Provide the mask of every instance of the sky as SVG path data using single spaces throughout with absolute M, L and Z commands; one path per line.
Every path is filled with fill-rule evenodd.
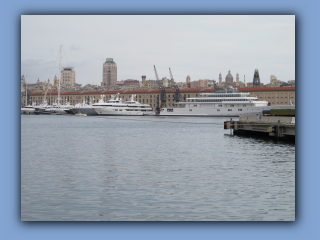
M 279 80 L 286 81 L 295 79 L 295 15 L 289 15 L 69 15 L 21 15 L 21 75 L 27 76 L 27 83 L 34 83 L 38 80 L 46 82 L 49 78 L 52 84 L 54 76 L 59 75 L 60 45 L 62 45 L 61 67 L 73 66 L 76 73 L 76 83 L 100 85 L 102 81 L 102 67 L 107 58 L 113 58 L 117 65 L 117 80 L 135 79 L 141 81 L 141 76 L 146 74 L 146 80 L 155 79 L 154 64 L 160 79 L 164 77 L 170 78 L 169 67 L 176 82 L 185 82 L 188 74 L 192 81 L 202 79 L 218 80 L 221 72 L 223 81 L 230 70 L 235 82 L 237 72 L 241 81 L 252 82 L 254 71 L 258 68 L 260 75 L 260 81 L 265 84 L 270 83 L 270 75 L 275 75 Z

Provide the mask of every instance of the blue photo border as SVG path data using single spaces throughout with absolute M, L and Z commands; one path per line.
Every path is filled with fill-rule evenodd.
M 317 122 L 319 115 L 319 111 L 317 107 L 317 92 L 319 88 L 318 71 L 319 62 L 318 58 L 319 52 L 319 1 L 314 0 L 298 1 L 279 1 L 271 0 L 262 2 L 252 1 L 237 1 L 233 0 L 216 2 L 212 1 L 170 1 L 166 0 L 154 2 L 148 1 L 96 1 L 82 2 L 73 0 L 69 1 L 14 1 L 2 2 L 0 18 L 2 55 L 0 59 L 2 74 L 1 86 L 2 90 L 1 139 L 1 213 L 0 235 L 2 239 L 92 239 L 96 238 L 111 239 L 282 239 L 320 239 L 319 228 L 319 175 L 318 132 Z M 103 14 L 190 14 L 194 15 L 215 14 L 243 14 L 258 15 L 263 14 L 296 15 L 296 108 L 297 113 L 296 146 L 296 221 L 290 222 L 149 222 L 20 222 L 20 132 L 20 98 L 21 36 L 21 15 L 31 14 L 80 14 L 98 15 Z

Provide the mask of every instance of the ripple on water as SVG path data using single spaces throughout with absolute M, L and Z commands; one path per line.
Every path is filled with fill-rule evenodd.
M 72 116 L 21 116 L 21 212 L 22 220 L 29 221 L 157 221 L 295 221 L 295 145 L 291 143 L 237 136 L 225 138 L 222 124 L 225 119 L 217 118 L 193 118 L 137 117 L 125 120 L 106 117 L 98 117 L 76 118 Z

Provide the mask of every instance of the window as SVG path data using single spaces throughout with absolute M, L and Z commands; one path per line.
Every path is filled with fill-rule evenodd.
M 234 105 L 230 105 L 230 107 L 234 107 Z
M 238 111 L 242 111 L 242 109 L 238 109 Z
M 173 112 L 173 109 L 169 108 L 171 109 L 167 109 L 167 112 Z
M 189 109 L 189 111 L 192 111 L 192 109 Z
M 217 109 L 217 111 L 220 111 L 220 109 Z
M 232 109 L 228 109 L 228 111 L 232 111 Z
M 222 107 L 222 105 L 218 105 L 218 107 Z
M 244 104 L 243 107 L 246 107 L 246 104 Z

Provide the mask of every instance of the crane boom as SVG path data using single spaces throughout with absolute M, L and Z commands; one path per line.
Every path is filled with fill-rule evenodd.
M 160 80 L 159 79 L 156 69 L 155 65 L 154 64 L 154 68 L 156 79 L 156 80 Z
M 170 68 L 169 66 L 170 77 L 171 75 L 171 80 L 173 80 L 173 76 Z

